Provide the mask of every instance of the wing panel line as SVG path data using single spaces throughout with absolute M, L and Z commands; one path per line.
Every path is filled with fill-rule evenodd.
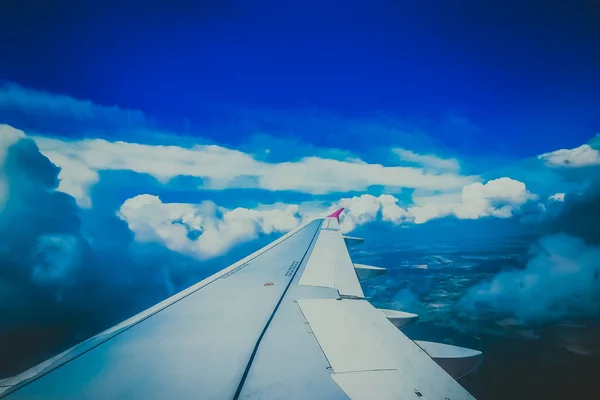
M 238 400 L 254 359 L 258 350 L 258 348 L 266 332 L 276 313 L 286 294 L 303 262 L 310 250 L 315 239 L 319 234 L 321 224 L 322 226 L 323 221 L 319 221 L 319 227 L 315 231 L 315 233 L 304 254 L 282 294 L 273 311 L 261 333 L 255 345 L 236 391 L 233 397 L 233 400 Z

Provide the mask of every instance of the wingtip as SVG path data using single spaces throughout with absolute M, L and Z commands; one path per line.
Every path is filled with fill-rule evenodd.
M 340 214 L 341 214 L 344 209 L 343 207 L 339 209 L 327 216 L 327 218 L 335 218 L 339 219 Z

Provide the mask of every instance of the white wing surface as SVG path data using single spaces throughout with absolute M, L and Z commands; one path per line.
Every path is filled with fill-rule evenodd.
M 415 315 L 374 308 L 365 298 L 339 226 L 339 210 L 328 217 L 315 219 L 222 271 L 110 329 L 17 376 L 0 381 L 0 397 L 11 399 L 363 399 L 473 399 L 436 361 L 435 350 L 441 348 L 445 353 L 437 357 L 452 367 L 454 358 L 462 359 L 461 374 L 471 369 L 479 362 L 481 353 L 456 347 L 450 351 L 444 346 L 427 345 L 427 349 L 406 337 L 397 327 L 416 319 Z M 469 355 L 461 357 L 461 349 Z

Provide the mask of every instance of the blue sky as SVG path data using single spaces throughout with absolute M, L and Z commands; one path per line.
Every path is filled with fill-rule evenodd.
M 568 258 L 583 271 L 592 272 L 600 234 L 593 222 L 598 214 L 600 127 L 600 8 L 592 2 L 426 2 L 304 2 L 301 8 L 293 2 L 136 2 L 23 1 L 3 3 L 0 21 L 0 237 L 6 245 L 0 248 L 0 304 L 11 304 L 0 328 L 22 329 L 35 337 L 34 323 L 58 327 L 57 340 L 46 345 L 46 353 L 153 304 L 230 263 L 313 216 L 343 205 L 342 229 L 393 243 L 396 233 L 407 229 L 416 243 L 452 230 L 459 237 L 543 237 L 559 232 L 566 236 L 545 238 L 549 254 Z M 487 289 L 469 296 L 494 306 L 520 289 L 509 283 L 532 273 L 543 286 L 547 275 L 543 255 L 529 271 L 497 277 L 507 290 L 496 297 Z M 536 310 L 572 294 L 568 286 L 527 315 L 546 315 Z M 577 279 L 572 287 L 596 295 L 597 287 Z
M 414 129 L 434 130 L 443 144 L 473 152 L 491 151 L 514 155 L 531 156 L 561 147 L 575 147 L 596 133 L 599 121 L 600 57 L 597 50 L 600 30 L 598 5 L 591 1 L 516 2 L 494 1 L 430 1 L 425 3 L 382 1 L 365 2 L 215 1 L 179 1 L 174 3 L 165 1 L 81 2 L 75 1 L 6 3 L 1 18 L 0 77 L 29 87 L 61 93 L 102 104 L 142 110 L 177 131 L 211 131 L 210 127 L 231 124 L 232 109 L 248 108 L 300 115 L 308 110 L 351 118 L 390 115 Z M 319 132 L 299 126 L 285 126 L 278 132 L 301 136 L 306 141 L 331 145 Z M 226 141 L 239 141 L 248 133 L 242 130 L 229 129 Z M 252 119 L 256 129 L 266 129 L 272 123 L 271 118 Z M 349 147 L 357 147 L 359 143 L 343 143 Z

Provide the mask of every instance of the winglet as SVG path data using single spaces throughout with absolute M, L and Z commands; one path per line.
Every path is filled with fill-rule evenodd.
M 344 209 L 343 207 L 339 209 L 327 216 L 327 218 L 335 218 L 339 220 L 339 216 Z

